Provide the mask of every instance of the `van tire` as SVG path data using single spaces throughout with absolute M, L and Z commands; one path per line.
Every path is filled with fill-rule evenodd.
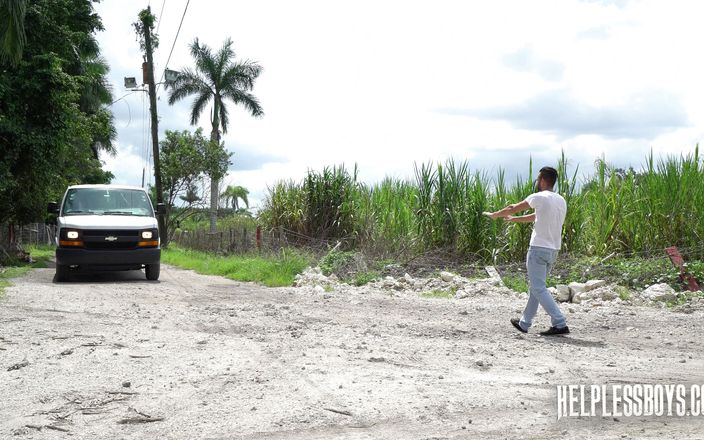
M 55 281 L 58 282 L 63 282 L 67 281 L 70 267 L 67 265 L 56 264 L 56 268 Z
M 145 265 L 145 272 L 147 280 L 155 281 L 159 279 L 160 273 L 160 263 L 156 263 L 158 264 L 149 264 Z

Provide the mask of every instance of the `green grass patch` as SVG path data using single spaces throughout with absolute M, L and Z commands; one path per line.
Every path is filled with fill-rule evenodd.
M 30 254 L 34 262 L 30 264 L 31 267 L 38 268 L 43 268 L 47 267 L 50 260 L 54 257 L 55 253 L 55 247 L 46 245 L 34 245 L 26 247 L 26 249 Z
M 700 298 L 704 297 L 704 292 L 700 291 L 691 292 L 689 291 L 685 291 L 683 292 L 679 292 L 673 300 L 666 301 L 666 306 L 671 308 L 677 306 L 685 304 L 692 300 L 694 298 Z
M 21 266 L 0 267 L 0 296 L 3 294 L 4 288 L 11 286 L 10 279 L 25 275 L 25 274 L 31 270 L 32 266 L 28 265 Z
M 616 286 L 616 292 L 621 300 L 626 301 L 630 300 L 631 298 L 631 294 L 630 290 L 626 287 L 622 286 Z
M 24 261 L 16 260 L 5 260 L 1 262 L 4 267 L 18 267 L 41 268 L 47 267 L 50 260 L 54 256 L 55 250 L 54 246 L 40 245 L 32 245 L 24 247 L 24 251 L 30 254 L 33 261 L 31 264 Z
M 288 249 L 283 250 L 277 254 L 264 256 L 254 255 L 220 256 L 176 247 L 172 244 L 169 248 L 162 251 L 161 262 L 193 270 L 200 274 L 217 275 L 238 281 L 255 282 L 271 287 L 291 286 L 296 275 L 302 272 L 311 263 L 311 258 L 303 253 Z
M 381 278 L 381 273 L 377 271 L 369 271 L 365 272 L 355 273 L 348 281 L 351 284 L 355 286 L 362 286 Z
M 429 291 L 420 293 L 420 296 L 426 298 L 450 298 L 454 296 L 456 292 L 455 288 L 445 290 L 441 289 L 436 289 Z
M 519 292 L 527 293 L 529 290 L 529 284 L 525 277 L 521 275 L 506 275 L 501 278 L 505 286 L 514 291 Z
M 54 254 L 54 248 L 50 246 L 28 246 L 25 250 L 30 254 L 33 260 L 32 264 L 20 261 L 13 261 L 5 262 L 5 266 L 0 267 L 0 295 L 2 295 L 4 288 L 11 286 L 10 279 L 22 276 L 28 273 L 33 268 L 43 268 L 47 267 L 49 260 Z
M 319 265 L 323 274 L 327 276 L 337 272 L 345 266 L 350 264 L 354 258 L 354 253 L 352 252 L 335 250 L 330 252 L 321 259 Z

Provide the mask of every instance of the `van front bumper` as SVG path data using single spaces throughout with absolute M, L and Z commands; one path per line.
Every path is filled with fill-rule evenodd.
M 160 262 L 160 258 L 161 248 L 155 248 L 132 249 L 120 250 L 99 250 L 76 248 L 56 248 L 56 263 L 60 265 L 98 267 L 116 267 L 125 266 L 125 267 L 149 264 L 156 264 Z

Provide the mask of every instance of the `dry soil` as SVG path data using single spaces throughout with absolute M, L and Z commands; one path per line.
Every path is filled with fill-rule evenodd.
M 701 309 L 685 314 L 662 308 L 618 304 L 606 305 L 562 304 L 573 333 L 568 337 L 549 338 L 515 332 L 507 320 L 521 311 L 526 299 L 516 294 L 485 292 L 462 299 L 424 298 L 415 293 L 391 292 L 320 291 L 308 288 L 267 288 L 164 266 L 160 282 L 146 282 L 141 272 L 76 276 L 70 283 L 53 283 L 54 269 L 36 269 L 7 288 L 0 301 L 0 438 L 185 438 L 299 439 L 620 438 L 704 438 L 704 418 L 556 418 L 556 385 L 578 383 L 704 383 Z M 534 330 L 543 329 L 549 322 L 541 311 Z

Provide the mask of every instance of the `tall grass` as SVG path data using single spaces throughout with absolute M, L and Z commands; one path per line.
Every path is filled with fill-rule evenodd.
M 416 252 L 439 249 L 482 261 L 507 262 L 523 259 L 529 243 L 531 228 L 530 224 L 511 224 L 487 219 L 480 213 L 498 209 L 509 203 L 520 201 L 533 191 L 532 161 L 528 165 L 527 180 L 519 177 L 513 182 L 507 182 L 504 171 L 499 169 L 493 179 L 481 170 L 471 170 L 469 162 L 450 159 L 442 163 L 423 163 L 415 166 L 414 178 L 409 180 L 387 178 L 372 186 L 358 182 L 356 167 L 351 173 L 342 166 L 325 169 L 321 172 L 310 171 L 301 182 L 279 182 L 270 188 L 259 221 L 270 227 L 279 227 L 315 238 L 342 239 L 348 248 L 367 248 L 394 253 L 405 251 Z M 702 239 L 704 235 L 704 166 L 697 147 L 692 154 L 655 159 L 651 153 L 640 170 L 614 168 L 603 159 L 596 160 L 594 173 L 579 180 L 577 167 L 571 170 L 564 152 L 555 165 L 560 175 L 556 189 L 566 200 L 568 208 L 563 235 L 563 245 L 566 252 L 602 256 L 611 253 L 655 253 L 672 244 L 686 249 L 698 259 L 704 254 Z

